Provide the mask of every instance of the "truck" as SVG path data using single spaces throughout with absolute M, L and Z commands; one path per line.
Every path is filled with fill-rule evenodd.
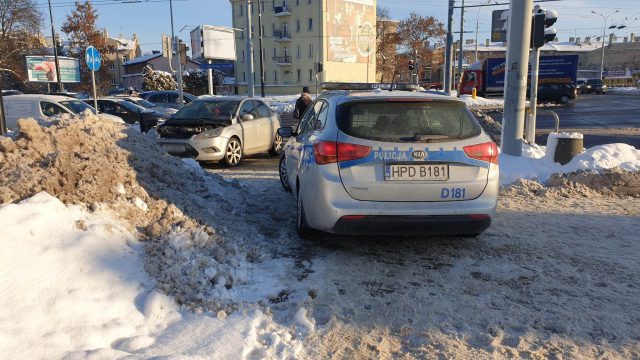
M 473 89 L 476 88 L 477 94 L 483 97 L 494 96 L 503 96 L 505 79 L 506 58 L 488 58 L 471 66 L 463 72 L 460 94 L 471 94 Z M 552 56 L 541 56 L 539 62 L 538 80 L 540 84 L 567 84 L 575 86 L 577 78 L 578 59 L 578 55 L 556 55 Z M 528 82 L 530 79 L 530 66 L 529 69 Z

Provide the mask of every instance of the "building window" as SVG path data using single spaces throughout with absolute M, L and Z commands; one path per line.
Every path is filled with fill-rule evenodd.
M 296 32 L 300 32 L 301 28 L 301 24 L 300 20 L 296 20 Z
M 266 11 L 264 9 L 264 2 L 261 2 L 261 12 L 262 12 Z
M 274 82 L 278 82 L 278 74 L 277 70 L 275 71 L 274 72 Z
M 263 35 L 265 34 L 265 28 L 264 23 L 261 28 L 262 33 L 260 34 Z
M 243 81 L 246 82 L 246 73 L 244 72 L 242 73 L 243 77 Z
M 301 58 L 301 49 L 300 45 L 297 45 L 297 57 L 298 59 Z
M 297 71 L 297 82 L 301 82 L 301 71 L 299 68 Z
M 311 4 L 312 2 L 312 0 L 308 0 L 308 4 Z
M 299 6 L 300 2 L 300 0 L 296 0 L 296 6 Z
M 111 79 L 111 84 L 113 85 L 117 85 L 116 79 L 114 78 Z
M 111 71 L 115 71 L 115 64 L 113 63 L 110 64 L 110 69 Z
M 246 57 L 245 50 L 242 50 L 242 61 L 245 61 Z
M 313 29 L 313 20 L 314 19 L 310 18 L 308 20 L 308 31 L 312 31 Z
M 263 61 L 266 60 L 266 49 L 263 48 L 262 51 L 262 57 Z
M 277 57 L 277 51 L 275 47 L 273 49 L 273 58 Z
M 243 4 L 240 4 L 239 7 L 239 17 L 242 17 L 243 15 Z
M 309 44 L 309 49 L 308 56 L 309 58 L 313 58 L 314 56 L 314 48 L 313 44 Z
M 310 69 L 309 72 L 309 82 L 312 82 L 313 80 L 313 69 Z
M 123 56 L 123 63 L 128 61 L 128 56 L 124 55 L 126 56 Z
M 256 74 L 254 71 L 253 76 L 253 80 L 255 84 L 256 81 Z
M 240 38 L 243 39 L 244 39 L 244 30 L 240 31 Z

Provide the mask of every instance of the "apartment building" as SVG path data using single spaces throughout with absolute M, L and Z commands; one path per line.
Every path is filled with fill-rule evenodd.
M 254 77 L 256 93 L 260 93 L 260 55 L 263 59 L 264 76 L 267 95 L 290 94 L 298 93 L 303 86 L 308 86 L 313 90 L 317 84 L 328 81 L 353 82 L 375 82 L 376 72 L 375 36 L 376 32 L 376 0 L 251 0 L 248 9 L 246 0 L 230 0 L 232 8 L 233 27 L 245 30 L 236 34 L 236 79 L 239 94 L 246 93 L 249 76 Z M 254 74 L 247 74 L 246 65 L 249 58 L 246 49 L 247 10 L 252 14 L 251 28 L 253 36 Z M 318 61 L 323 64 L 323 72 L 316 73 Z M 259 43 L 260 30 L 262 30 L 262 54 L 260 54 Z M 262 29 L 258 24 L 258 11 L 262 13 Z
M 108 52 L 103 55 L 110 65 L 109 71 L 110 69 L 112 91 L 113 90 L 124 87 L 124 83 L 123 76 L 125 72 L 124 64 L 131 60 L 140 56 L 141 54 L 141 50 L 138 41 L 137 34 L 133 34 L 132 38 L 124 38 L 121 33 L 117 38 L 109 36 L 108 32 L 104 30 Z

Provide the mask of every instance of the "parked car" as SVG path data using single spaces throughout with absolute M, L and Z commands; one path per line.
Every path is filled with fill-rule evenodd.
M 314 229 L 337 234 L 393 234 L 458 234 L 476 236 L 489 227 L 496 210 L 499 182 L 498 147 L 483 130 L 462 101 L 448 96 L 410 91 L 367 91 L 365 87 L 353 84 L 354 91 L 336 90 L 325 92 L 310 105 L 296 128 L 280 128 L 279 133 L 282 138 L 291 137 L 284 147 L 279 166 L 280 181 L 284 189 L 292 192 L 297 201 L 296 231 L 303 237 L 312 235 Z
M 68 92 L 51 92 L 47 94 L 50 95 L 52 95 L 69 97 L 72 98 L 81 99 L 81 100 L 89 98 L 89 97 L 86 93 Z
M 244 156 L 268 151 L 273 156 L 277 156 L 281 153 L 283 140 L 277 133 L 280 123 L 278 116 L 273 110 L 262 101 L 245 97 L 234 96 L 225 97 L 198 99 L 185 106 L 162 125 L 158 127 L 157 131 L 161 138 L 159 142 L 169 154 L 179 156 L 193 158 L 199 161 L 221 161 L 224 165 L 232 167 L 238 165 Z
M 123 119 L 123 121 L 129 124 L 133 124 L 137 123 L 142 124 L 149 124 L 155 122 L 157 124 L 159 117 L 155 111 L 149 110 L 123 99 L 115 98 L 104 98 L 97 100 L 98 111 L 101 113 L 105 113 L 117 116 Z M 91 105 L 94 103 L 94 99 L 88 99 L 84 102 Z M 151 126 L 156 126 L 152 124 Z
M 575 87 L 571 84 L 563 83 L 543 83 L 538 85 L 537 100 L 539 102 L 553 102 L 563 104 L 567 104 L 570 100 L 574 100 L 577 96 L 577 92 Z
M 62 96 L 35 94 L 27 95 L 14 95 L 3 98 L 7 128 L 12 130 L 16 129 L 16 123 L 18 119 L 31 117 L 37 120 L 47 120 L 51 117 L 64 114 L 79 114 L 87 110 L 95 113 L 95 109 L 82 101 L 77 99 Z M 114 116 L 105 114 L 100 116 L 118 122 L 122 122 L 121 118 Z
M 23 93 L 17 90 L 2 90 L 2 96 L 22 95 Z
M 178 111 L 175 109 L 166 107 L 162 107 L 155 104 L 140 97 L 132 96 L 118 96 L 115 98 L 120 98 L 124 100 L 146 108 L 146 109 L 155 111 L 158 117 L 165 120 L 169 118 Z
M 178 101 L 178 91 L 174 90 L 166 90 L 164 91 L 149 91 L 140 93 L 139 96 L 146 100 L 156 104 L 158 106 L 171 108 L 178 109 L 180 108 Z M 194 95 L 184 92 L 183 93 L 184 104 L 187 104 L 196 99 Z

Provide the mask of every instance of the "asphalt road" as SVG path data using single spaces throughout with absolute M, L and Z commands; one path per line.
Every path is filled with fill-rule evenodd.
M 560 131 L 568 129 L 581 132 L 580 129 L 589 129 L 584 131 L 585 135 L 584 143 L 585 147 L 589 147 L 601 144 L 623 142 L 640 149 L 640 132 L 636 131 L 640 128 L 640 95 L 619 95 L 607 94 L 603 95 L 585 94 L 579 95 L 577 99 L 564 106 L 553 106 L 545 108 L 554 111 L 560 116 Z M 536 142 L 540 144 L 546 144 L 546 138 L 549 131 L 553 130 L 555 125 L 553 116 L 537 116 L 537 135 Z M 502 113 L 491 113 L 491 117 L 498 121 L 502 121 Z

